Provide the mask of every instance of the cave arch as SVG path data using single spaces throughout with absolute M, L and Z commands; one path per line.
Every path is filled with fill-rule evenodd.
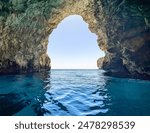
M 46 53 L 47 52 L 48 38 L 49 35 L 65 17 L 76 14 L 82 16 L 85 22 L 89 23 L 89 28 L 91 32 L 95 33 L 98 37 L 98 43 L 100 47 L 106 54 L 104 59 L 98 59 L 98 66 L 100 66 L 111 73 L 125 75 L 132 77 L 139 77 L 150 78 L 150 59 L 148 58 L 150 54 L 150 49 L 149 44 L 150 40 L 149 36 L 150 32 L 150 24 L 149 5 L 144 2 L 142 3 L 130 2 L 126 0 L 119 1 L 115 0 L 108 0 L 110 1 L 102 0 L 48 0 L 32 1 L 24 0 L 19 2 L 11 4 L 18 4 L 16 5 L 11 5 L 10 1 L 2 1 L 0 21 L 0 74 L 7 73 L 22 73 L 35 72 L 46 71 L 51 68 L 50 64 L 50 60 Z M 141 10 L 137 10 L 139 6 Z
M 68 5 L 61 8 L 59 12 L 57 9 L 57 13 L 53 13 L 51 17 L 48 21 L 48 26 L 47 28 L 50 33 L 51 34 L 53 30 L 57 28 L 58 24 L 66 18 L 73 15 L 78 15 L 82 17 L 84 21 L 88 24 L 89 29 L 91 32 L 96 34 L 98 38 L 97 39 L 98 44 L 101 50 L 103 50 L 105 52 L 107 49 L 107 39 L 106 30 L 104 26 L 100 27 L 102 28 L 97 28 L 99 27 L 98 24 L 96 17 L 94 14 L 94 9 L 93 3 L 94 5 L 94 0 L 80 0 L 82 1 L 78 1 L 75 3 L 72 1 L 69 2 Z M 101 57 L 97 62 L 97 66 L 100 67 L 102 66 L 102 64 L 104 57 Z M 103 15 L 101 15 L 101 19 L 103 19 L 103 24 L 105 23 L 104 20 L 105 20 Z M 46 36 L 45 42 L 48 44 L 48 39 Z

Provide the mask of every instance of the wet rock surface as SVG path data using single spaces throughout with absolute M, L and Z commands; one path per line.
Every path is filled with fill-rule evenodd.
M 51 66 L 50 62 L 50 58 L 46 55 L 47 50 L 48 38 L 49 35 L 65 17 L 76 14 L 82 16 L 85 21 L 89 24 L 89 29 L 93 32 L 98 36 L 98 43 L 101 49 L 105 51 L 106 55 L 101 63 L 98 63 L 98 67 L 106 70 L 109 75 L 115 75 L 126 76 L 135 78 L 139 78 L 150 79 L 150 9 L 150 2 L 147 0 L 79 0 L 21 0 L 7 0 L 3 1 L 1 0 L 0 3 L 0 74 L 9 73 L 20 73 L 37 72 L 50 70 Z

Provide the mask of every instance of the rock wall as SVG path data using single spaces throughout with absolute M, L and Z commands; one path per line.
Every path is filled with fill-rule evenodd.
M 145 78 L 150 79 L 150 57 L 149 59 L 150 51 L 150 5 L 148 0 L 132 0 L 132 2 L 129 0 L 54 0 L 0 0 L 0 73 L 14 73 L 37 72 L 41 71 L 50 70 L 50 60 L 46 53 L 47 51 L 48 37 L 49 35 L 65 17 L 76 14 L 82 16 L 85 21 L 89 24 L 89 29 L 93 32 L 98 35 L 98 44 L 103 51 L 105 51 L 106 55 L 104 58 L 98 60 L 98 67 L 103 69 L 107 71 L 107 74 L 115 75 L 128 76 L 138 78 Z
M 108 38 L 107 45 L 106 55 L 104 59 L 104 63 L 100 67 L 108 71 L 108 74 L 113 75 L 123 76 L 127 76 L 135 78 L 139 78 L 150 79 L 150 25 L 150 2 L 147 0 L 113 0 L 115 1 L 109 0 L 99 0 L 103 6 L 104 8 L 106 22 L 105 25 L 107 37 Z M 99 10 L 99 5 L 97 4 L 96 9 L 95 13 Z M 96 17 L 98 19 L 99 17 L 99 13 L 96 13 Z M 98 62 L 101 62 L 102 59 L 99 59 Z M 97 0 L 95 1 L 98 2 Z

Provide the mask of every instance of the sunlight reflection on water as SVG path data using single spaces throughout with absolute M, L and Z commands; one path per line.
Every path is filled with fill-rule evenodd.
M 59 115 L 74 115 L 72 116 L 81 115 L 118 115 L 150 115 L 150 82 L 142 80 L 117 78 L 105 76 L 102 70 L 51 70 L 51 72 L 37 74 L 19 75 L 0 75 L 0 115 L 22 115 L 20 116 L 29 115 L 45 115 L 43 116 L 52 115 L 52 116 Z

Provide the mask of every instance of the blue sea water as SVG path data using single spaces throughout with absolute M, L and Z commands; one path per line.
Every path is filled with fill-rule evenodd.
M 117 78 L 113 77 L 105 76 L 103 70 L 52 70 L 49 72 L 45 73 L 21 75 L 0 75 L 0 115 L 29 116 L 39 115 L 42 116 L 90 116 L 127 116 L 135 116 L 139 115 L 141 116 L 150 115 L 150 81 L 134 79 L 122 78 Z

